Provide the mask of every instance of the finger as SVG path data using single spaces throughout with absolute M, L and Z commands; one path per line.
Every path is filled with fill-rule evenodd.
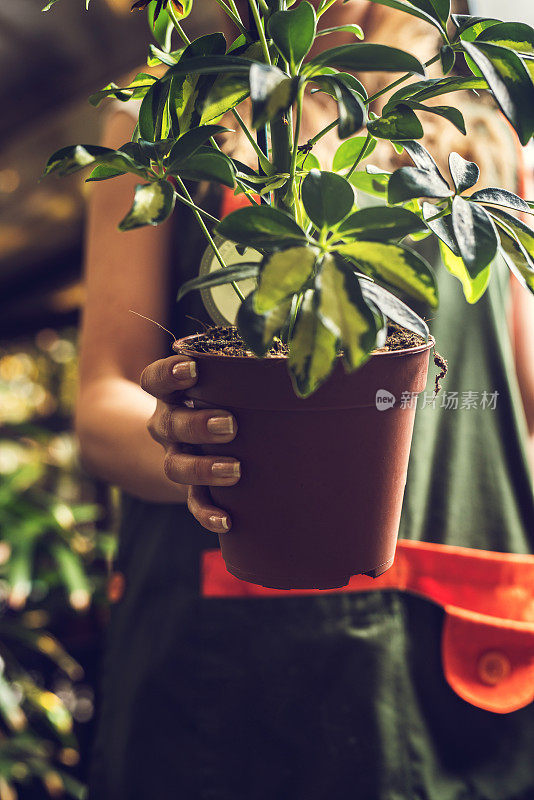
M 226 411 L 219 409 L 212 409 L 192 410 L 188 408 L 177 408 L 158 401 L 156 412 L 149 421 L 148 428 L 153 438 L 160 443 L 175 441 L 190 444 L 227 443 L 234 439 L 237 431 L 237 424 L 235 418 Z
M 153 362 L 144 369 L 141 375 L 140 384 L 142 389 L 158 399 L 177 402 L 180 392 L 193 386 L 197 380 L 197 374 L 196 363 L 184 355 L 176 355 Z
M 164 462 L 164 470 L 167 477 L 174 482 L 186 485 L 221 486 L 233 486 L 240 480 L 240 463 L 236 459 L 218 456 L 200 456 L 179 451 L 177 447 L 173 446 L 167 450 Z
M 190 486 L 188 494 L 188 507 L 191 513 L 204 528 L 214 533 L 225 533 L 229 531 L 231 527 L 231 520 L 227 512 L 214 506 L 208 491 L 205 487 L 197 486 Z

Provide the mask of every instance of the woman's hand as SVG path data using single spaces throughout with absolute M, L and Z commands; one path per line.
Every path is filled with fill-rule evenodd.
M 182 405 L 182 392 L 196 384 L 197 376 L 196 363 L 181 354 L 153 362 L 144 369 L 140 382 L 143 389 L 157 399 L 157 408 L 147 424 L 149 433 L 165 450 L 164 471 L 168 479 L 176 483 L 188 486 L 188 508 L 203 527 L 215 533 L 224 533 L 230 529 L 231 521 L 226 512 L 212 505 L 207 486 L 231 486 L 237 483 L 240 477 L 240 463 L 236 459 L 218 456 L 202 456 L 193 454 L 188 445 L 216 443 L 227 443 L 233 440 L 237 431 L 236 419 L 226 411 L 218 409 L 193 410 Z

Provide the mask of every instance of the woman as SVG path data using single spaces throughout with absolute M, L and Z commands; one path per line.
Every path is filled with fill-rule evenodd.
M 194 274 L 204 245 L 192 220 L 183 210 L 161 228 L 117 234 L 116 223 L 129 204 L 133 180 L 121 178 L 93 188 L 88 228 L 87 293 L 82 339 L 80 391 L 76 423 L 84 461 L 95 475 L 123 488 L 123 507 L 118 569 L 112 583 L 114 606 L 105 670 L 104 693 L 91 787 L 93 800 L 171 799 L 205 800 L 321 800 L 354 796 L 366 800 L 452 799 L 503 800 L 534 796 L 534 706 L 498 715 L 459 698 L 445 681 L 440 653 L 444 613 L 438 605 L 402 591 L 341 592 L 311 596 L 205 598 L 199 565 L 205 551 L 217 547 L 206 531 L 231 534 L 231 518 L 209 501 L 208 485 L 232 485 L 239 480 L 240 466 L 235 459 L 195 455 L 193 445 L 232 441 L 239 433 L 239 421 L 222 409 L 196 412 L 181 405 L 181 392 L 197 380 L 196 363 L 177 355 L 166 357 L 169 342 L 160 331 L 127 312 L 132 308 L 171 327 L 179 336 L 196 331 L 205 314 L 197 297 L 178 312 L 172 306 L 176 285 Z M 534 436 L 534 329 L 531 298 L 509 285 L 505 272 L 497 267 L 487 294 L 476 307 L 466 307 L 459 284 L 439 266 L 440 309 L 432 324 L 439 346 L 451 363 L 446 392 L 499 392 L 494 411 L 426 406 L 418 414 L 401 528 L 402 539 L 513 553 L 533 552 L 534 503 L 523 443 Z M 333 5 L 324 26 L 362 21 L 369 36 L 421 54 L 420 39 L 429 36 L 411 17 L 364 2 Z M 480 153 L 490 165 L 515 152 L 511 133 L 485 109 L 471 109 L 471 121 L 478 122 Z M 104 144 L 117 147 L 131 136 L 132 121 L 121 111 L 109 119 Z M 220 209 L 221 198 L 211 191 L 203 205 Z M 319 155 L 324 165 L 331 156 L 335 137 Z M 326 108 L 318 97 L 315 113 L 325 122 Z M 461 146 L 457 141 L 445 143 L 442 157 Z M 303 129 L 303 141 L 315 127 L 309 117 Z M 449 135 L 439 126 L 433 137 L 440 141 Z M 507 302 L 513 311 L 507 328 Z

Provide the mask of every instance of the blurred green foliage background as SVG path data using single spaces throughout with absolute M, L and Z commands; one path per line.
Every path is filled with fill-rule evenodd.
M 113 529 L 114 505 L 108 489 L 96 485 L 82 473 L 70 424 L 75 398 L 77 353 L 75 330 L 42 329 L 33 337 L 0 346 L 0 800 L 69 796 L 83 798 L 86 754 L 91 736 L 97 668 L 106 613 L 105 586 L 115 544 Z

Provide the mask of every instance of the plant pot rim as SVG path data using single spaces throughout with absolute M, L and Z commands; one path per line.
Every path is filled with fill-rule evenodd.
M 287 360 L 287 355 L 275 355 L 261 358 L 253 356 L 242 356 L 227 354 L 221 352 L 213 353 L 199 352 L 184 346 L 177 347 L 176 345 L 180 345 L 197 339 L 204 334 L 199 333 L 177 339 L 173 348 L 177 352 L 185 354 L 195 358 L 212 359 L 222 358 L 248 362 L 252 359 L 256 361 L 275 362 L 282 362 Z M 382 350 L 372 351 L 370 358 L 378 357 L 401 357 L 410 354 L 420 353 L 435 347 L 435 338 L 430 334 L 428 341 L 420 345 L 412 347 L 389 351 Z M 337 358 L 343 358 L 340 354 Z

